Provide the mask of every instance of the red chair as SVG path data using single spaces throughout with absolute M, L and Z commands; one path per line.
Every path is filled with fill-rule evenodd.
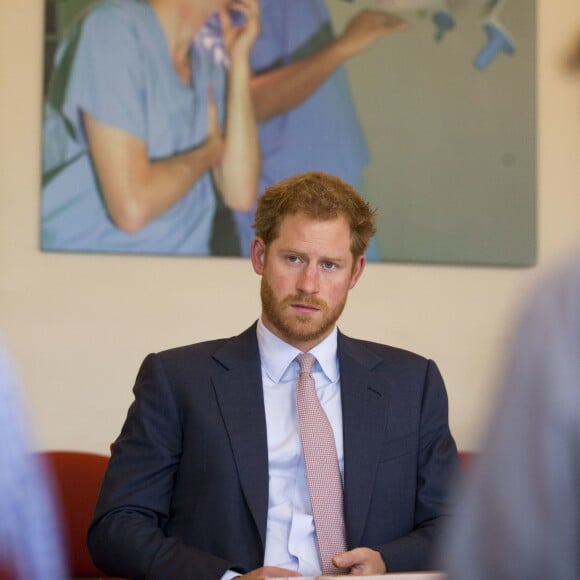
M 1 561 L 0 563 L 0 580 L 16 580 L 13 574 L 9 569 L 6 565 L 5 567 Z
M 473 451 L 459 451 L 459 456 L 464 472 L 468 472 L 471 468 L 473 463 L 476 459 L 478 453 Z
M 60 501 L 65 544 L 69 554 L 69 568 L 72 576 L 76 578 L 90 578 L 107 577 L 93 563 L 86 544 L 86 538 L 87 530 L 93 515 L 102 480 L 109 461 L 109 457 L 92 453 L 72 451 L 48 451 L 41 454 L 52 471 Z

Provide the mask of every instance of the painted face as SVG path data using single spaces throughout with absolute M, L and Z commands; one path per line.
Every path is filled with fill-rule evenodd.
M 234 4 L 236 0 L 211 0 L 213 9 L 216 10 L 221 10 L 229 7 Z
M 344 308 L 349 290 L 354 287 L 363 271 L 365 259 L 362 255 L 354 260 L 350 250 L 350 227 L 344 215 L 329 221 L 316 221 L 301 213 L 285 217 L 281 225 L 279 235 L 267 248 L 261 238 L 255 238 L 252 244 L 252 261 L 255 271 L 262 276 L 261 290 L 262 308 L 262 319 L 267 328 L 282 339 L 303 351 L 308 350 L 326 337 L 332 330 Z
M 188 1 L 192 8 L 196 11 L 203 10 L 204 14 L 209 15 L 215 13 L 220 10 L 224 9 L 233 4 L 235 0 L 203 0 L 201 3 L 200 0 L 188 0 Z

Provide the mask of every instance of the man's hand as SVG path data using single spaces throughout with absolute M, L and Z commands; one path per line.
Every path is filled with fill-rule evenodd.
M 238 578 L 250 580 L 264 580 L 267 578 L 301 577 L 301 575 L 294 571 L 272 566 L 266 566 L 252 571 Z
M 357 576 L 380 574 L 385 574 L 387 571 L 386 565 L 380 553 L 374 550 L 367 548 L 358 548 L 339 554 L 333 557 L 333 562 L 336 567 L 346 569 L 350 569 L 350 575 Z
M 341 36 L 337 38 L 336 42 L 343 52 L 346 58 L 359 54 L 366 50 L 377 40 L 385 35 L 402 29 L 406 27 L 406 21 L 399 17 L 380 10 L 363 10 L 350 20 Z

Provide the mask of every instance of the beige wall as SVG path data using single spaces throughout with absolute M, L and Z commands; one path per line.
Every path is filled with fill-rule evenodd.
M 0 330 L 19 368 L 28 396 L 41 448 L 84 449 L 105 452 L 118 431 L 131 397 L 130 389 L 138 366 L 145 353 L 178 344 L 237 333 L 258 315 L 258 280 L 244 261 L 224 259 L 187 259 L 43 254 L 38 251 L 38 223 L 42 4 L 41 0 L 0 2 Z M 531 279 L 580 236 L 580 90 L 558 67 L 572 32 L 580 29 L 580 3 L 576 0 L 538 0 L 539 22 L 538 53 L 539 269 L 507 269 L 378 264 L 369 266 L 363 280 L 353 292 L 341 325 L 346 333 L 399 345 L 433 357 L 440 365 L 449 389 L 452 427 L 461 448 L 474 448 L 494 390 L 495 377 L 506 343 L 506 335 L 521 294 Z

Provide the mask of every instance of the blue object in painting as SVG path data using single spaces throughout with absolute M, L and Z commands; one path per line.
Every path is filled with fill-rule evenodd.
M 475 60 L 474 65 L 481 70 L 485 69 L 501 51 L 507 54 L 514 54 L 515 50 L 515 45 L 507 33 L 500 25 L 494 22 L 488 22 L 483 26 L 488 36 L 488 43 L 478 55 Z
M 455 22 L 453 18 L 450 13 L 443 11 L 438 11 L 433 14 L 432 19 L 436 27 L 435 40 L 438 42 L 442 41 L 444 36 L 448 31 L 453 30 L 455 26 Z

